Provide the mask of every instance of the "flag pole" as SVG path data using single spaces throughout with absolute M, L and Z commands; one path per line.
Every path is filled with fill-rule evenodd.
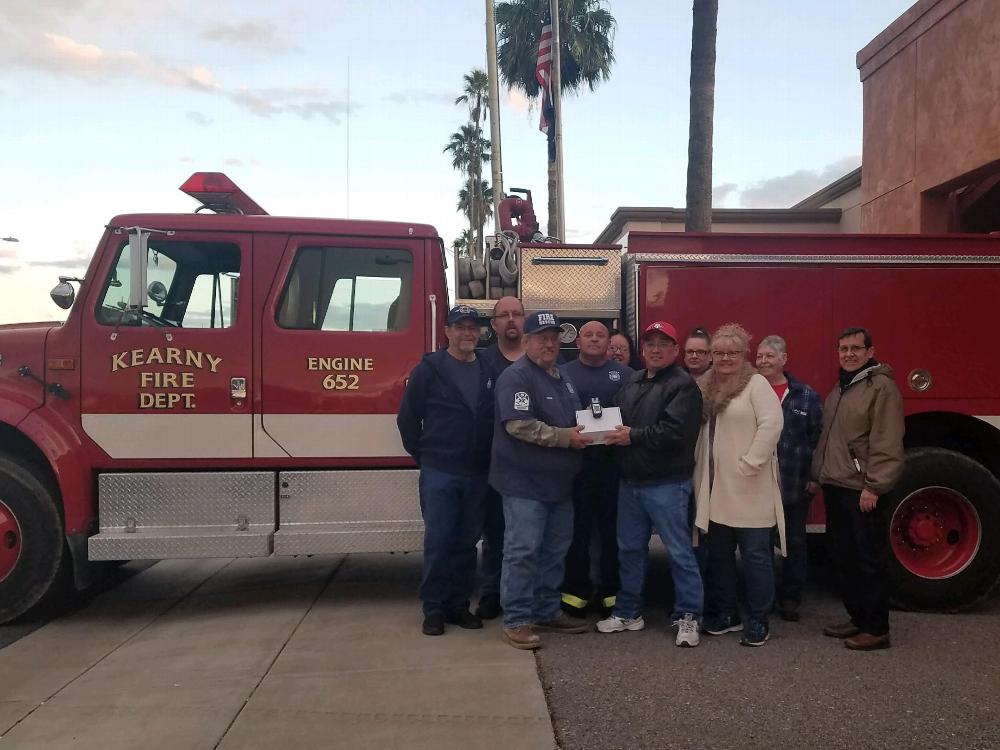
M 495 10 L 495 0 L 486 0 L 487 65 L 489 83 L 488 87 L 491 149 L 491 165 L 493 196 L 494 221 L 495 233 L 500 234 L 499 216 L 499 204 L 504 197 L 503 188 L 500 124 L 500 117 Z
M 558 238 L 565 242 L 566 238 L 563 168 L 563 144 L 562 135 L 563 129 L 561 107 L 561 46 L 559 0 L 550 0 L 550 10 L 553 21 L 552 28 L 553 40 L 551 82 L 555 132 L 557 207 L 557 220 L 556 225 Z

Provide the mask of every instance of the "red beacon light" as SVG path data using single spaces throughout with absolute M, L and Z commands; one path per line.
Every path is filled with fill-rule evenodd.
M 180 189 L 200 202 L 201 206 L 197 211 L 208 209 L 220 214 L 267 215 L 266 211 L 241 190 L 236 184 L 223 173 L 209 172 L 196 172 L 181 185 Z

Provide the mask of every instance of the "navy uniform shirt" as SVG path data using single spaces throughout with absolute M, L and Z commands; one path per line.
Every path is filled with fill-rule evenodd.
M 615 397 L 623 385 L 629 382 L 635 371 L 630 367 L 609 359 L 602 365 L 596 367 L 587 365 L 577 359 L 559 367 L 561 371 L 572 381 L 578 390 L 583 409 L 589 409 L 594 397 L 598 398 L 602 407 L 606 408 L 615 406 Z M 601 466 L 609 467 L 614 465 L 614 452 L 611 446 L 601 445 L 595 445 L 584 448 L 584 462 L 600 462 Z
M 514 363 L 510 360 L 500 351 L 498 345 L 494 344 L 476 354 L 490 372 L 494 383 L 497 381 L 501 373 Z
M 576 425 L 576 412 L 581 406 L 572 381 L 564 377 L 553 377 L 525 356 L 504 370 L 496 384 L 496 413 L 489 482 L 500 494 L 528 498 L 544 502 L 560 502 L 571 498 L 573 480 L 581 465 L 580 452 L 569 448 L 544 447 L 514 438 L 507 433 L 504 423 L 511 420 L 538 420 L 555 427 L 572 427 Z

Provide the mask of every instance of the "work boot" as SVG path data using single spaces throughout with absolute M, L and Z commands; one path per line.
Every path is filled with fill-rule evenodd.
M 515 648 L 523 650 L 534 650 L 541 647 L 541 638 L 535 633 L 530 625 L 521 625 L 514 628 L 510 628 L 504 627 L 502 632 L 505 639 L 509 644 Z
M 779 604 L 778 609 L 778 613 L 783 620 L 791 622 L 798 622 L 801 618 L 798 602 L 786 601 Z
M 588 601 L 571 593 L 563 592 L 561 595 L 560 606 L 563 612 L 572 617 L 577 618 L 585 618 L 586 612 L 588 605 Z
M 481 618 L 473 614 L 468 609 L 464 609 L 447 613 L 444 616 L 444 621 L 449 624 L 454 624 L 464 629 L 480 629 L 484 626 Z
M 488 593 L 482 595 L 479 601 L 475 614 L 478 617 L 482 620 L 489 620 L 496 619 L 501 613 L 501 606 L 500 595 L 497 593 Z
M 561 613 L 556 619 L 535 623 L 533 627 L 537 632 L 548 632 L 566 634 L 578 634 L 586 632 L 590 627 L 587 622 L 572 619 Z
M 890 638 L 888 633 L 881 635 L 875 635 L 863 632 L 858 632 L 855 636 L 845 638 L 844 643 L 845 647 L 851 650 L 862 651 L 869 651 L 890 648 Z
M 860 629 L 851 621 L 826 626 L 823 630 L 824 635 L 835 638 L 842 639 L 850 638 L 861 633 Z
M 445 627 L 445 622 L 444 615 L 440 613 L 433 613 L 426 616 L 423 622 L 422 631 L 424 635 L 433 636 L 443 635 Z

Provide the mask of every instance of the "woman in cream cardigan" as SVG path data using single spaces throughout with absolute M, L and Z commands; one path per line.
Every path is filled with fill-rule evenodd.
M 783 414 L 778 397 L 766 379 L 746 361 L 751 336 L 738 324 L 724 324 L 713 334 L 711 342 L 712 368 L 698 380 L 703 396 L 703 421 L 697 446 L 694 485 L 697 509 L 696 526 L 709 535 L 702 540 L 708 547 L 707 610 L 719 614 L 703 628 L 713 636 L 743 630 L 742 645 L 763 646 L 769 638 L 768 617 L 773 601 L 772 530 L 777 525 L 781 547 L 784 555 L 784 523 L 775 450 L 783 427 Z M 735 551 L 739 547 L 746 583 L 749 621 L 744 629 L 737 608 L 737 575 Z

